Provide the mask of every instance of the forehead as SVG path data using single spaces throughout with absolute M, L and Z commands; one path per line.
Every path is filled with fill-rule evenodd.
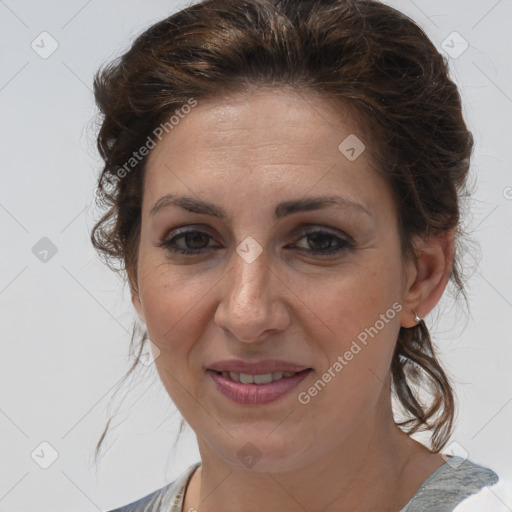
M 314 188 L 315 192 L 324 193 L 337 190 L 362 201 L 373 202 L 382 190 L 382 180 L 375 171 L 368 149 L 369 141 L 354 119 L 353 110 L 342 108 L 323 98 L 309 93 L 290 90 L 263 90 L 241 92 L 225 97 L 201 101 L 168 132 L 150 153 L 146 167 L 145 203 L 147 208 L 163 194 L 177 189 L 188 194 L 213 194 L 215 199 L 222 199 L 228 189 L 233 194 L 254 196 L 260 194 L 262 200 L 277 194 L 305 194 Z
M 209 150 L 228 149 L 231 156 L 240 151 L 254 150 L 264 154 L 262 147 L 267 150 L 269 157 L 275 158 L 275 152 L 300 153 L 304 158 L 306 151 L 312 157 L 318 157 L 330 145 L 332 155 L 338 156 L 337 149 L 339 144 L 347 135 L 357 132 L 362 136 L 348 107 L 333 111 L 334 105 L 332 101 L 311 93 L 287 89 L 253 89 L 234 93 L 226 97 L 199 100 L 196 105 L 187 115 L 182 115 L 178 124 L 163 137 L 164 141 L 151 155 L 150 159 L 156 158 L 162 147 L 167 143 L 174 146 L 191 145 L 200 150 Z M 190 137 L 192 130 L 195 136 Z

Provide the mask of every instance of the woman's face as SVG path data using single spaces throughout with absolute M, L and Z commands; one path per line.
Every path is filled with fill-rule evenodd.
M 400 325 L 411 313 L 402 308 L 408 271 L 401 258 L 396 209 L 389 188 L 371 167 L 368 142 L 350 118 L 319 97 L 283 90 L 257 91 L 220 100 L 200 101 L 153 149 L 147 162 L 137 276 L 138 293 L 132 299 L 145 323 L 151 340 L 161 350 L 155 364 L 168 393 L 198 437 L 199 444 L 209 448 L 230 464 L 247 465 L 246 455 L 258 459 L 258 470 L 295 468 L 327 453 L 371 419 L 389 420 L 389 370 Z M 284 362 L 309 370 L 268 383 L 235 383 L 210 369 L 214 366 L 221 372 L 225 361 L 236 359 L 251 363 L 278 359 L 276 367 L 248 368 L 246 374 L 278 373 Z M 338 198 L 334 201 L 319 204 L 324 197 Z

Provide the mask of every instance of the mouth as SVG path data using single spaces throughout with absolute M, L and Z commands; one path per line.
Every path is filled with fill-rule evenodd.
M 223 372 L 243 374 L 252 376 L 254 375 L 277 374 L 279 379 L 279 373 L 287 374 L 290 373 L 298 373 L 309 368 L 304 365 L 276 359 L 270 359 L 254 362 L 238 359 L 228 359 L 213 363 L 208 365 L 207 369 L 219 372 Z
M 290 378 L 302 372 L 281 371 L 258 374 L 241 373 L 224 371 L 219 371 L 211 370 L 225 378 L 227 378 L 234 382 L 245 384 L 258 384 L 256 385 L 266 384 L 286 378 Z M 305 372 L 311 369 L 306 369 Z
M 291 395 L 291 391 L 295 389 L 313 370 L 311 367 L 300 371 L 279 371 L 263 373 L 248 373 L 207 369 L 206 372 L 210 380 L 214 385 L 214 389 L 224 397 L 239 405 L 250 406 L 263 405 Z

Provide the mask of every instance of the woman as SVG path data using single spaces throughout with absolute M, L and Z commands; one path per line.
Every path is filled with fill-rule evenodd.
M 499 480 L 495 472 L 465 457 L 442 454 L 453 428 L 454 398 L 449 381 L 436 357 L 424 318 L 437 304 L 450 281 L 464 293 L 458 251 L 460 210 L 473 142 L 461 112 L 460 96 L 442 57 L 420 28 L 403 14 L 376 1 L 208 0 L 190 6 L 147 29 L 121 59 L 103 68 L 95 78 L 95 97 L 103 117 L 97 143 L 105 164 L 97 189 L 108 210 L 92 231 L 93 244 L 108 261 L 120 260 L 130 285 L 133 304 L 147 329 L 159 375 L 173 402 L 196 434 L 201 458 L 174 482 L 115 512 L 150 511 L 387 511 L 453 510 L 460 502 Z M 422 429 L 431 433 L 430 449 L 409 437 Z M 399 405 L 405 421 L 396 422 L 392 405 Z M 145 336 L 139 354 L 149 342 Z

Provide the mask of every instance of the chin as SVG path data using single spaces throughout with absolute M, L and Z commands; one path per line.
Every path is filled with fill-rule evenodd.
M 283 430 L 282 436 L 273 435 L 269 436 L 268 432 L 272 430 L 262 428 L 249 432 L 245 429 L 239 440 L 235 437 L 229 439 L 229 445 L 218 448 L 218 452 L 227 464 L 239 470 L 244 469 L 259 472 L 287 472 L 302 467 L 306 462 L 305 446 L 311 445 L 302 438 L 286 435 L 290 433 Z

